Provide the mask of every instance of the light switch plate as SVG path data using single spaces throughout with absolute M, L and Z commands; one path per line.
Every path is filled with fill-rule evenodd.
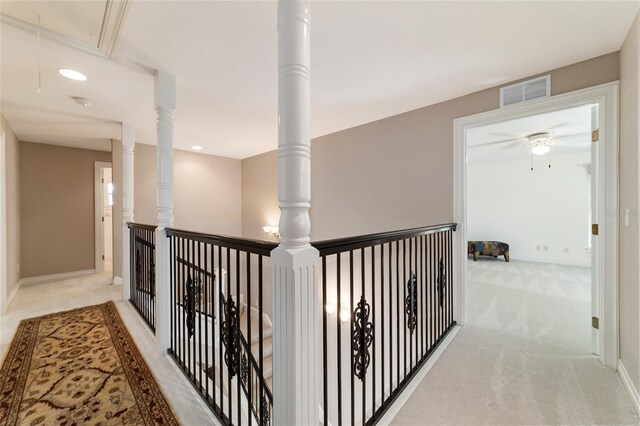
M 630 224 L 630 209 L 626 208 L 624 212 L 624 223 L 627 228 Z

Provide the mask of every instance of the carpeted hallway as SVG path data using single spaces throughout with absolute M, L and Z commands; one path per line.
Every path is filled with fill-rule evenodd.
M 399 425 L 456 424 L 640 424 L 639 419 L 617 373 L 602 366 L 590 352 L 590 270 L 586 268 L 488 259 L 469 264 L 469 304 L 470 324 L 463 327 L 392 422 Z

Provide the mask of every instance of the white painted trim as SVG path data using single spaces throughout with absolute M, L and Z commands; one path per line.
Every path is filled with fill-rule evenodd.
M 635 386 L 621 360 L 619 358 L 618 363 L 618 373 L 621 379 L 623 384 L 629 395 L 632 402 L 637 415 L 640 415 L 640 394 Z
M 460 330 L 462 326 L 455 326 L 450 332 L 419 371 L 417 375 L 416 375 L 402 392 L 380 420 L 379 425 L 389 425 L 423 380 L 442 354 L 453 340 Z
M 514 260 L 518 261 L 538 263 L 549 264 L 570 266 L 587 267 L 587 268 L 591 267 L 591 262 L 568 261 L 558 260 L 550 261 L 546 259 L 532 257 L 526 256 L 515 256 L 511 255 L 509 260 Z
M 2 314 L 5 314 L 13 301 L 15 298 L 22 284 L 22 280 L 20 280 L 16 285 L 9 295 L 8 295 L 5 306 L 5 309 Z
M 95 269 L 89 269 L 85 270 L 82 270 L 64 273 L 55 274 L 33 277 L 29 277 L 20 279 L 17 286 L 26 285 L 30 285 L 43 283 L 48 282 L 52 282 L 61 281 L 78 277 L 87 275 L 91 275 L 96 273 Z
M 600 358 L 604 365 L 613 369 L 617 368 L 618 352 L 618 307 L 617 303 L 618 291 L 618 246 L 618 148 L 618 103 L 619 83 L 618 81 L 551 97 L 534 100 L 454 120 L 454 220 L 458 225 L 454 243 L 455 256 L 458 260 L 454 272 L 454 298 L 457 302 L 454 307 L 454 318 L 460 325 L 467 322 L 468 302 L 466 295 L 467 276 L 467 223 L 466 200 L 467 193 L 466 176 L 466 129 L 564 109 L 579 105 L 596 103 L 600 105 L 600 140 L 599 144 L 600 172 L 600 193 L 605 195 L 599 204 L 601 254 L 598 267 L 599 273 L 599 300 L 600 326 L 599 340 L 601 349 Z
M 101 214 L 103 207 L 103 199 L 101 180 L 101 170 L 105 168 L 112 168 L 112 163 L 107 162 L 95 161 L 94 166 L 94 228 L 95 250 L 95 270 L 97 274 L 103 272 L 104 264 L 102 257 L 103 237 L 103 224 L 101 220 L 102 216 Z M 112 234 L 113 232 L 113 224 L 112 226 Z
M 17 284 L 11 294 L 7 296 L 7 282 L 8 278 L 7 265 L 7 241 L 6 206 L 6 199 L 7 195 L 6 188 L 6 142 L 4 129 L 0 134 L 0 315 L 5 314 L 9 305 L 15 294 L 18 287 Z
M 123 280 L 122 277 L 114 276 L 112 282 L 113 285 L 121 285 L 123 284 Z

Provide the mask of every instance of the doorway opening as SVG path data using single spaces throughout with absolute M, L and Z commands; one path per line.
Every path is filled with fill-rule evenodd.
M 454 317 L 461 324 L 469 324 L 471 317 L 469 264 L 475 262 L 468 258 L 470 237 L 468 162 L 472 150 L 469 146 L 469 137 L 477 128 L 582 107 L 591 111 L 591 123 L 598 128 L 592 129 L 590 177 L 591 189 L 591 228 L 583 231 L 583 242 L 589 238 L 589 230 L 594 234 L 591 238 L 591 315 L 581 319 L 581 323 L 591 327 L 590 352 L 598 354 L 601 362 L 608 367 L 617 369 L 618 355 L 617 259 L 618 195 L 617 179 L 618 171 L 618 103 L 619 83 L 613 82 L 564 94 L 534 100 L 454 120 L 454 217 L 458 225 L 454 250 L 457 262 L 453 277 L 455 298 Z M 546 244 L 548 254 L 555 253 L 558 258 L 580 253 L 562 242 L 554 250 L 535 234 L 526 245 L 536 255 L 542 255 Z M 534 146 L 548 144 L 551 152 L 551 168 L 560 167 L 561 156 L 554 157 L 554 145 L 545 140 L 545 135 L 528 134 L 522 144 L 532 151 Z M 544 149 L 535 149 L 543 155 L 532 154 L 534 171 L 548 168 L 548 152 Z M 543 320 L 544 313 L 526 309 L 519 310 L 519 316 L 528 316 L 530 321 Z M 490 182 L 485 178 L 484 185 L 507 185 L 507 181 L 514 181 L 513 177 L 505 175 L 497 182 Z M 532 194 L 529 183 L 517 187 L 512 192 Z M 580 180 L 584 183 L 586 163 L 584 167 L 575 165 L 574 173 L 582 168 Z M 500 218 L 501 212 L 489 205 L 485 206 Z M 532 161 L 530 157 L 524 168 L 529 174 Z M 528 222 L 516 223 L 518 227 L 532 227 Z M 559 214 L 558 202 L 552 208 Z M 522 256 L 523 249 L 518 249 L 517 257 Z M 546 183 L 547 188 L 555 183 Z M 584 250 L 588 254 L 588 244 Z
M 592 327 L 592 299 L 598 298 L 596 268 L 592 268 L 592 257 L 598 256 L 596 237 L 592 235 L 592 218 L 597 215 L 597 185 L 597 150 L 592 154 L 594 131 L 598 129 L 598 105 L 589 103 L 475 127 L 468 130 L 466 139 L 467 157 L 466 171 L 467 241 L 468 256 L 467 281 L 469 324 L 500 334 L 507 341 L 534 341 L 537 348 L 555 352 L 560 348 L 568 354 L 580 355 L 599 354 L 597 329 Z
M 96 273 L 109 272 L 113 272 L 113 212 L 114 190 L 112 176 L 112 167 L 111 163 L 101 162 L 95 162 L 95 257 Z

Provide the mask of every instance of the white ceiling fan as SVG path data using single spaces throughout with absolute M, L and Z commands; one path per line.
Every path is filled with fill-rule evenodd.
M 584 148 L 589 146 L 588 132 L 585 132 L 563 135 L 562 132 L 554 131 L 568 124 L 566 122 L 558 125 L 533 133 L 520 136 L 501 133 L 493 133 L 500 136 L 509 136 L 509 138 L 472 146 L 469 148 L 483 148 L 495 145 L 503 145 L 500 149 L 510 149 L 522 147 L 537 155 L 543 155 L 549 152 L 551 147 L 558 145 L 565 147 Z

